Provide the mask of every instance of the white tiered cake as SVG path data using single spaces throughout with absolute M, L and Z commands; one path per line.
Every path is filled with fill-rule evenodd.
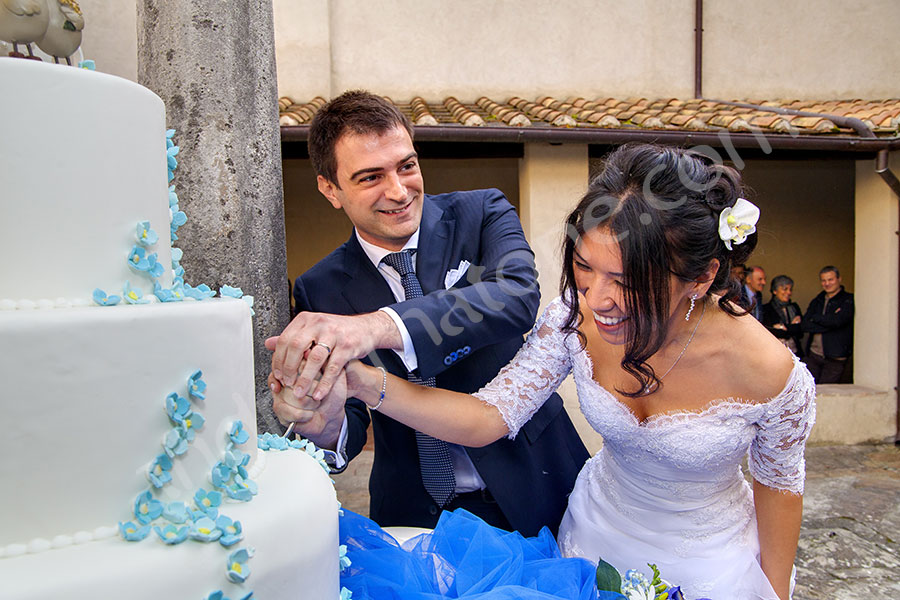
M 163 102 L 150 91 L 131 82 L 101 73 L 19 59 L 0 58 L 0 132 L 0 254 L 0 419 L 6 430 L 0 441 L 0 597 L 5 598 L 206 598 L 217 589 L 229 598 L 278 598 L 301 592 L 304 598 L 338 599 L 338 505 L 331 482 L 318 462 L 302 450 L 264 452 L 257 449 L 250 310 L 246 302 L 234 298 L 159 303 L 153 292 L 178 287 L 178 272 L 173 275 L 167 183 Z M 197 540 L 217 537 L 198 524 L 204 506 L 193 499 L 198 490 L 214 491 L 215 465 L 224 498 L 217 512 L 243 525 L 227 531 L 235 542 Z M 139 246 L 165 268 L 155 274 L 127 263 Z M 152 525 L 146 540 L 125 541 L 125 534 L 146 524 Z M 90 299 L 102 288 L 100 302 L 119 294 L 124 300 L 116 306 L 99 306 Z M 144 231 L 161 234 L 136 244 L 136 224 L 145 222 Z M 147 304 L 127 304 L 123 291 L 127 280 L 133 299 L 151 299 Z M 229 558 L 238 548 L 255 548 L 252 558 Z M 193 395 L 189 376 L 203 371 Z M 191 531 L 186 542 L 168 544 L 186 532 Z M 147 473 L 155 469 L 157 488 Z M 168 505 L 165 516 L 154 513 Z M 248 435 L 242 439 L 237 422 Z

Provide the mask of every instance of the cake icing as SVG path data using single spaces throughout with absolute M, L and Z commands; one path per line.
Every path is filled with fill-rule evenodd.
M 54 597 L 136 598 L 275 598 L 301 590 L 303 597 L 338 599 L 338 503 L 330 480 L 313 447 L 256 437 L 250 297 L 224 285 L 219 299 L 207 286 L 187 287 L 178 263 L 181 252 L 170 244 L 183 218 L 167 189 L 177 150 L 165 130 L 163 104 L 152 92 L 125 80 L 90 71 L 0 57 L 0 78 L 18 93 L 0 97 L 0 181 L 0 250 L 5 258 L 0 285 L 0 417 L 8 427 L 0 442 L 0 474 L 3 500 L 0 515 L 0 597 L 19 600 Z M 63 124 L 52 118 L 64 106 Z M 258 446 L 287 450 L 263 452 Z

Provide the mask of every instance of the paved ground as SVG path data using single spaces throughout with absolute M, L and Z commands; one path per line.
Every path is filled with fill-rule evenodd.
M 900 448 L 893 445 L 860 445 L 856 446 L 810 446 L 807 451 L 807 477 L 803 525 L 796 563 L 798 574 L 794 600 L 864 600 L 897 599 L 900 595 Z M 350 509 L 363 514 L 368 512 L 367 482 L 372 453 L 368 450 L 352 462 L 345 473 L 335 477 L 339 500 Z

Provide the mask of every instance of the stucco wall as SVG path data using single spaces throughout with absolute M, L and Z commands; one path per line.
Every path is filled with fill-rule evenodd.
M 608 0 L 453 0 L 382 0 L 273 0 L 279 93 L 302 101 L 320 95 L 328 98 L 349 88 L 366 87 L 405 101 L 415 92 L 437 100 L 451 93 L 470 101 L 485 93 L 503 100 L 512 93 L 599 96 L 691 97 L 694 89 L 694 0 L 635 0 L 625 3 Z M 736 98 L 885 98 L 897 96 L 896 65 L 900 63 L 900 3 L 895 0 L 862 0 L 849 4 L 841 0 L 704 1 L 703 90 L 705 97 Z M 136 77 L 136 32 L 135 3 L 112 0 L 80 0 L 85 17 L 84 56 L 96 60 L 99 70 L 132 79 Z

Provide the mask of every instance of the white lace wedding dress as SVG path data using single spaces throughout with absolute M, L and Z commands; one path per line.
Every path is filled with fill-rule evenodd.
M 751 488 L 742 475 L 740 465 L 749 450 L 749 471 L 759 483 L 791 493 L 803 493 L 805 473 L 804 445 L 815 418 L 815 385 L 805 366 L 795 358 L 795 365 L 782 392 L 765 403 L 749 403 L 734 399 L 714 400 L 704 411 L 657 415 L 640 423 L 633 412 L 594 380 L 590 358 L 575 335 L 561 333 L 567 310 L 559 297 L 548 306 L 517 356 L 476 396 L 500 409 L 512 438 L 572 370 L 581 407 L 587 421 L 603 436 L 604 447 L 586 463 L 578 478 L 559 532 L 559 543 L 564 555 L 606 560 L 621 572 L 634 568 L 650 574 L 647 563 L 657 564 L 664 579 L 681 586 L 686 598 L 709 598 L 713 600 L 778 599 L 759 565 L 759 547 Z

